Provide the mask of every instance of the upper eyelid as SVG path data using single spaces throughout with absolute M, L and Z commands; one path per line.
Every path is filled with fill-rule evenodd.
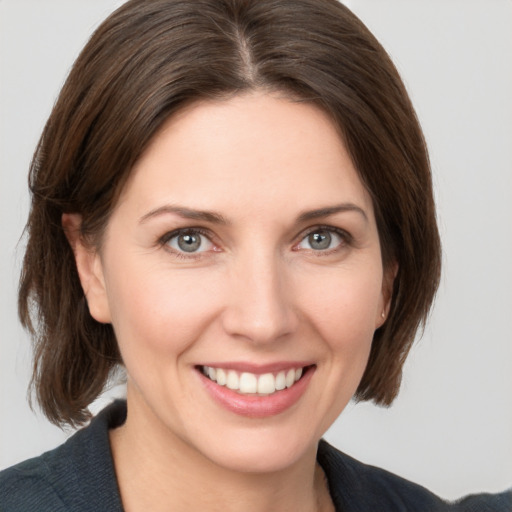
M 182 234 L 191 233 L 197 233 L 206 237 L 213 243 L 213 235 L 210 230 L 200 227 L 181 227 L 183 228 L 178 228 L 167 232 L 158 239 L 160 243 L 166 243 L 173 238 Z
M 328 225 L 316 225 L 305 229 L 296 237 L 300 240 L 304 239 L 307 236 L 316 231 L 329 231 L 333 232 L 350 240 L 353 238 L 350 232 L 342 228 L 337 227 Z
M 182 227 L 184 228 L 179 228 L 169 231 L 157 239 L 158 245 L 167 252 L 174 255 L 174 257 L 192 261 L 205 256 L 207 253 L 212 252 L 208 250 L 195 252 L 188 252 L 171 247 L 169 243 L 170 241 L 180 235 L 191 233 L 198 234 L 208 239 L 209 243 L 215 247 L 217 244 L 212 239 L 210 235 L 210 231 L 203 228 L 195 227 Z
M 354 244 L 354 236 L 346 230 L 338 227 L 326 225 L 319 225 L 308 228 L 299 235 L 298 236 L 298 241 L 295 242 L 292 247 L 292 251 L 304 251 L 308 252 L 313 251 L 314 254 L 319 257 L 323 255 L 331 254 L 338 251 L 342 248 L 352 247 Z M 303 248 L 299 248 L 299 247 L 309 235 L 321 231 L 327 231 L 335 234 L 341 239 L 336 248 L 322 250 L 318 250 Z
M 167 244 L 171 239 L 182 234 L 191 233 L 197 233 L 204 236 L 209 239 L 210 242 L 217 245 L 215 241 L 216 235 L 209 229 L 198 226 L 188 226 L 174 229 L 167 232 L 165 234 L 158 238 L 158 242 L 163 245 Z M 346 230 L 342 228 L 330 225 L 322 224 L 316 224 L 318 225 L 311 226 L 303 230 L 293 238 L 293 245 L 299 243 L 312 233 L 316 231 L 329 231 L 335 233 L 350 242 L 353 240 L 353 236 Z

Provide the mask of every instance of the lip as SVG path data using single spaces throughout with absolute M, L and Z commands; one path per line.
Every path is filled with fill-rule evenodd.
M 291 387 L 266 396 L 244 395 L 216 383 L 205 376 L 200 371 L 196 372 L 209 395 L 222 407 L 238 415 L 253 418 L 262 418 L 274 416 L 284 412 L 293 406 L 304 394 L 316 369 L 316 365 L 297 363 L 279 363 L 261 366 L 242 363 L 233 363 L 229 365 L 221 363 L 217 367 L 260 374 L 284 370 L 285 369 L 306 367 L 303 376 Z M 214 362 L 207 365 L 215 367 Z
M 311 361 L 281 361 L 279 362 L 264 364 L 257 364 L 246 362 L 212 362 L 202 363 L 196 366 L 206 366 L 216 368 L 221 368 L 227 370 L 234 370 L 240 372 L 240 373 L 245 372 L 253 373 L 257 375 L 268 373 L 275 373 L 292 369 L 309 367 L 315 364 Z

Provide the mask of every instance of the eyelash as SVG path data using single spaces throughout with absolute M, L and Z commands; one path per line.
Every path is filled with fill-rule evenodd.
M 324 232 L 333 233 L 340 237 L 341 241 L 340 245 L 334 248 L 330 249 L 322 250 L 318 250 L 310 249 L 309 252 L 315 256 L 320 257 L 332 254 L 338 252 L 341 248 L 353 245 L 354 241 L 352 235 L 346 231 L 342 229 L 333 226 L 325 225 L 318 225 L 309 229 L 302 235 L 300 241 L 293 246 L 296 247 L 304 240 L 309 236 L 314 233 L 319 232 Z
M 178 258 L 189 260 L 199 258 L 204 252 L 194 253 L 195 252 L 188 253 L 171 248 L 168 244 L 172 239 L 181 235 L 185 235 L 189 234 L 194 235 L 201 235 L 205 237 L 214 245 L 215 245 L 212 239 L 213 237 L 211 232 L 202 228 L 196 227 L 189 227 L 185 228 L 181 228 L 167 233 L 158 239 L 158 244 L 170 252 Z
M 202 257 L 204 251 L 197 253 L 192 252 L 188 253 L 184 251 L 179 251 L 169 247 L 169 241 L 176 237 L 189 234 L 196 235 L 201 235 L 205 237 L 214 245 L 212 233 L 210 231 L 197 227 L 187 227 L 178 229 L 165 234 L 158 239 L 158 244 L 163 247 L 177 257 L 183 259 L 194 259 Z M 292 250 L 299 251 L 296 247 L 309 236 L 316 232 L 324 232 L 333 233 L 341 238 L 342 242 L 340 245 L 332 249 L 320 250 L 308 249 L 309 252 L 319 257 L 335 253 L 343 247 L 353 245 L 353 237 L 345 230 L 331 226 L 325 225 L 319 225 L 312 227 L 302 234 L 300 240 L 294 245 Z

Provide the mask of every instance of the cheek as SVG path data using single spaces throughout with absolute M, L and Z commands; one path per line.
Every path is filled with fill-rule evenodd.
M 330 349 L 344 358 L 348 355 L 365 357 L 369 350 L 375 329 L 375 323 L 379 313 L 382 301 L 382 275 L 378 268 L 363 271 L 351 269 L 331 273 L 322 277 L 318 276 L 309 282 L 305 282 L 301 291 L 303 308 L 308 314 L 310 321 L 328 344 Z
M 375 316 L 380 306 L 382 274 L 378 268 L 364 266 L 357 268 L 353 266 L 320 275 L 306 284 L 301 289 L 302 310 L 308 312 L 308 324 L 314 328 L 313 335 L 322 340 L 323 354 L 319 368 L 322 377 L 320 398 L 315 406 L 324 412 L 317 432 L 322 435 L 342 412 L 356 391 L 368 362 L 375 328 Z
M 215 301 L 207 281 L 189 272 L 169 272 L 168 269 L 146 268 L 132 273 L 133 278 L 126 280 L 124 272 L 116 272 L 108 286 L 112 320 L 124 362 L 128 365 L 128 358 L 136 357 L 159 360 L 164 354 L 180 354 L 197 340 L 207 323 L 215 314 Z

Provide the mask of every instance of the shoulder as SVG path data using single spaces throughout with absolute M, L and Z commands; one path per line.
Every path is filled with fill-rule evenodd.
M 423 487 L 382 469 L 367 465 L 337 450 L 324 441 L 321 441 L 319 446 L 318 460 L 326 474 L 333 499 L 340 504 L 340 508 L 352 511 L 374 510 L 399 512 L 422 511 L 434 512 L 447 510 L 451 510 L 447 503 Z
M 485 493 L 468 496 L 460 500 L 456 503 L 457 507 L 457 512 L 512 512 L 512 488 L 500 493 L 492 494 Z
M 342 510 L 355 511 L 377 510 L 381 511 L 406 512 L 441 512 L 445 511 L 458 512 L 512 512 L 512 490 L 499 494 L 482 494 L 471 496 L 454 503 L 448 503 L 425 488 L 385 470 L 365 464 L 339 451 L 322 440 L 319 445 L 318 460 L 327 476 L 332 497 L 337 507 Z
M 93 510 L 122 510 L 116 482 L 108 437 L 108 429 L 118 421 L 124 421 L 125 407 L 123 403 L 110 406 L 96 417 L 89 426 L 77 432 L 61 446 L 38 457 L 26 461 L 0 472 L 0 511 L 5 512 L 24 511 L 50 512 Z
M 53 486 L 51 467 L 48 463 L 47 459 L 52 456 L 52 451 L 36 458 L 25 461 L 4 471 L 0 472 L 0 509 L 4 512 L 17 511 L 22 510 L 27 512 L 52 510 L 58 512 L 65 510 L 64 504 L 59 497 L 58 489 Z
M 49 510 L 58 512 L 66 510 L 65 505 L 60 497 L 60 490 L 76 486 L 73 468 L 69 461 L 69 456 L 66 443 L 60 447 L 35 458 L 27 460 L 0 473 L 0 511 L 5 512 L 22 510 L 28 512 L 34 511 L 43 512 Z

